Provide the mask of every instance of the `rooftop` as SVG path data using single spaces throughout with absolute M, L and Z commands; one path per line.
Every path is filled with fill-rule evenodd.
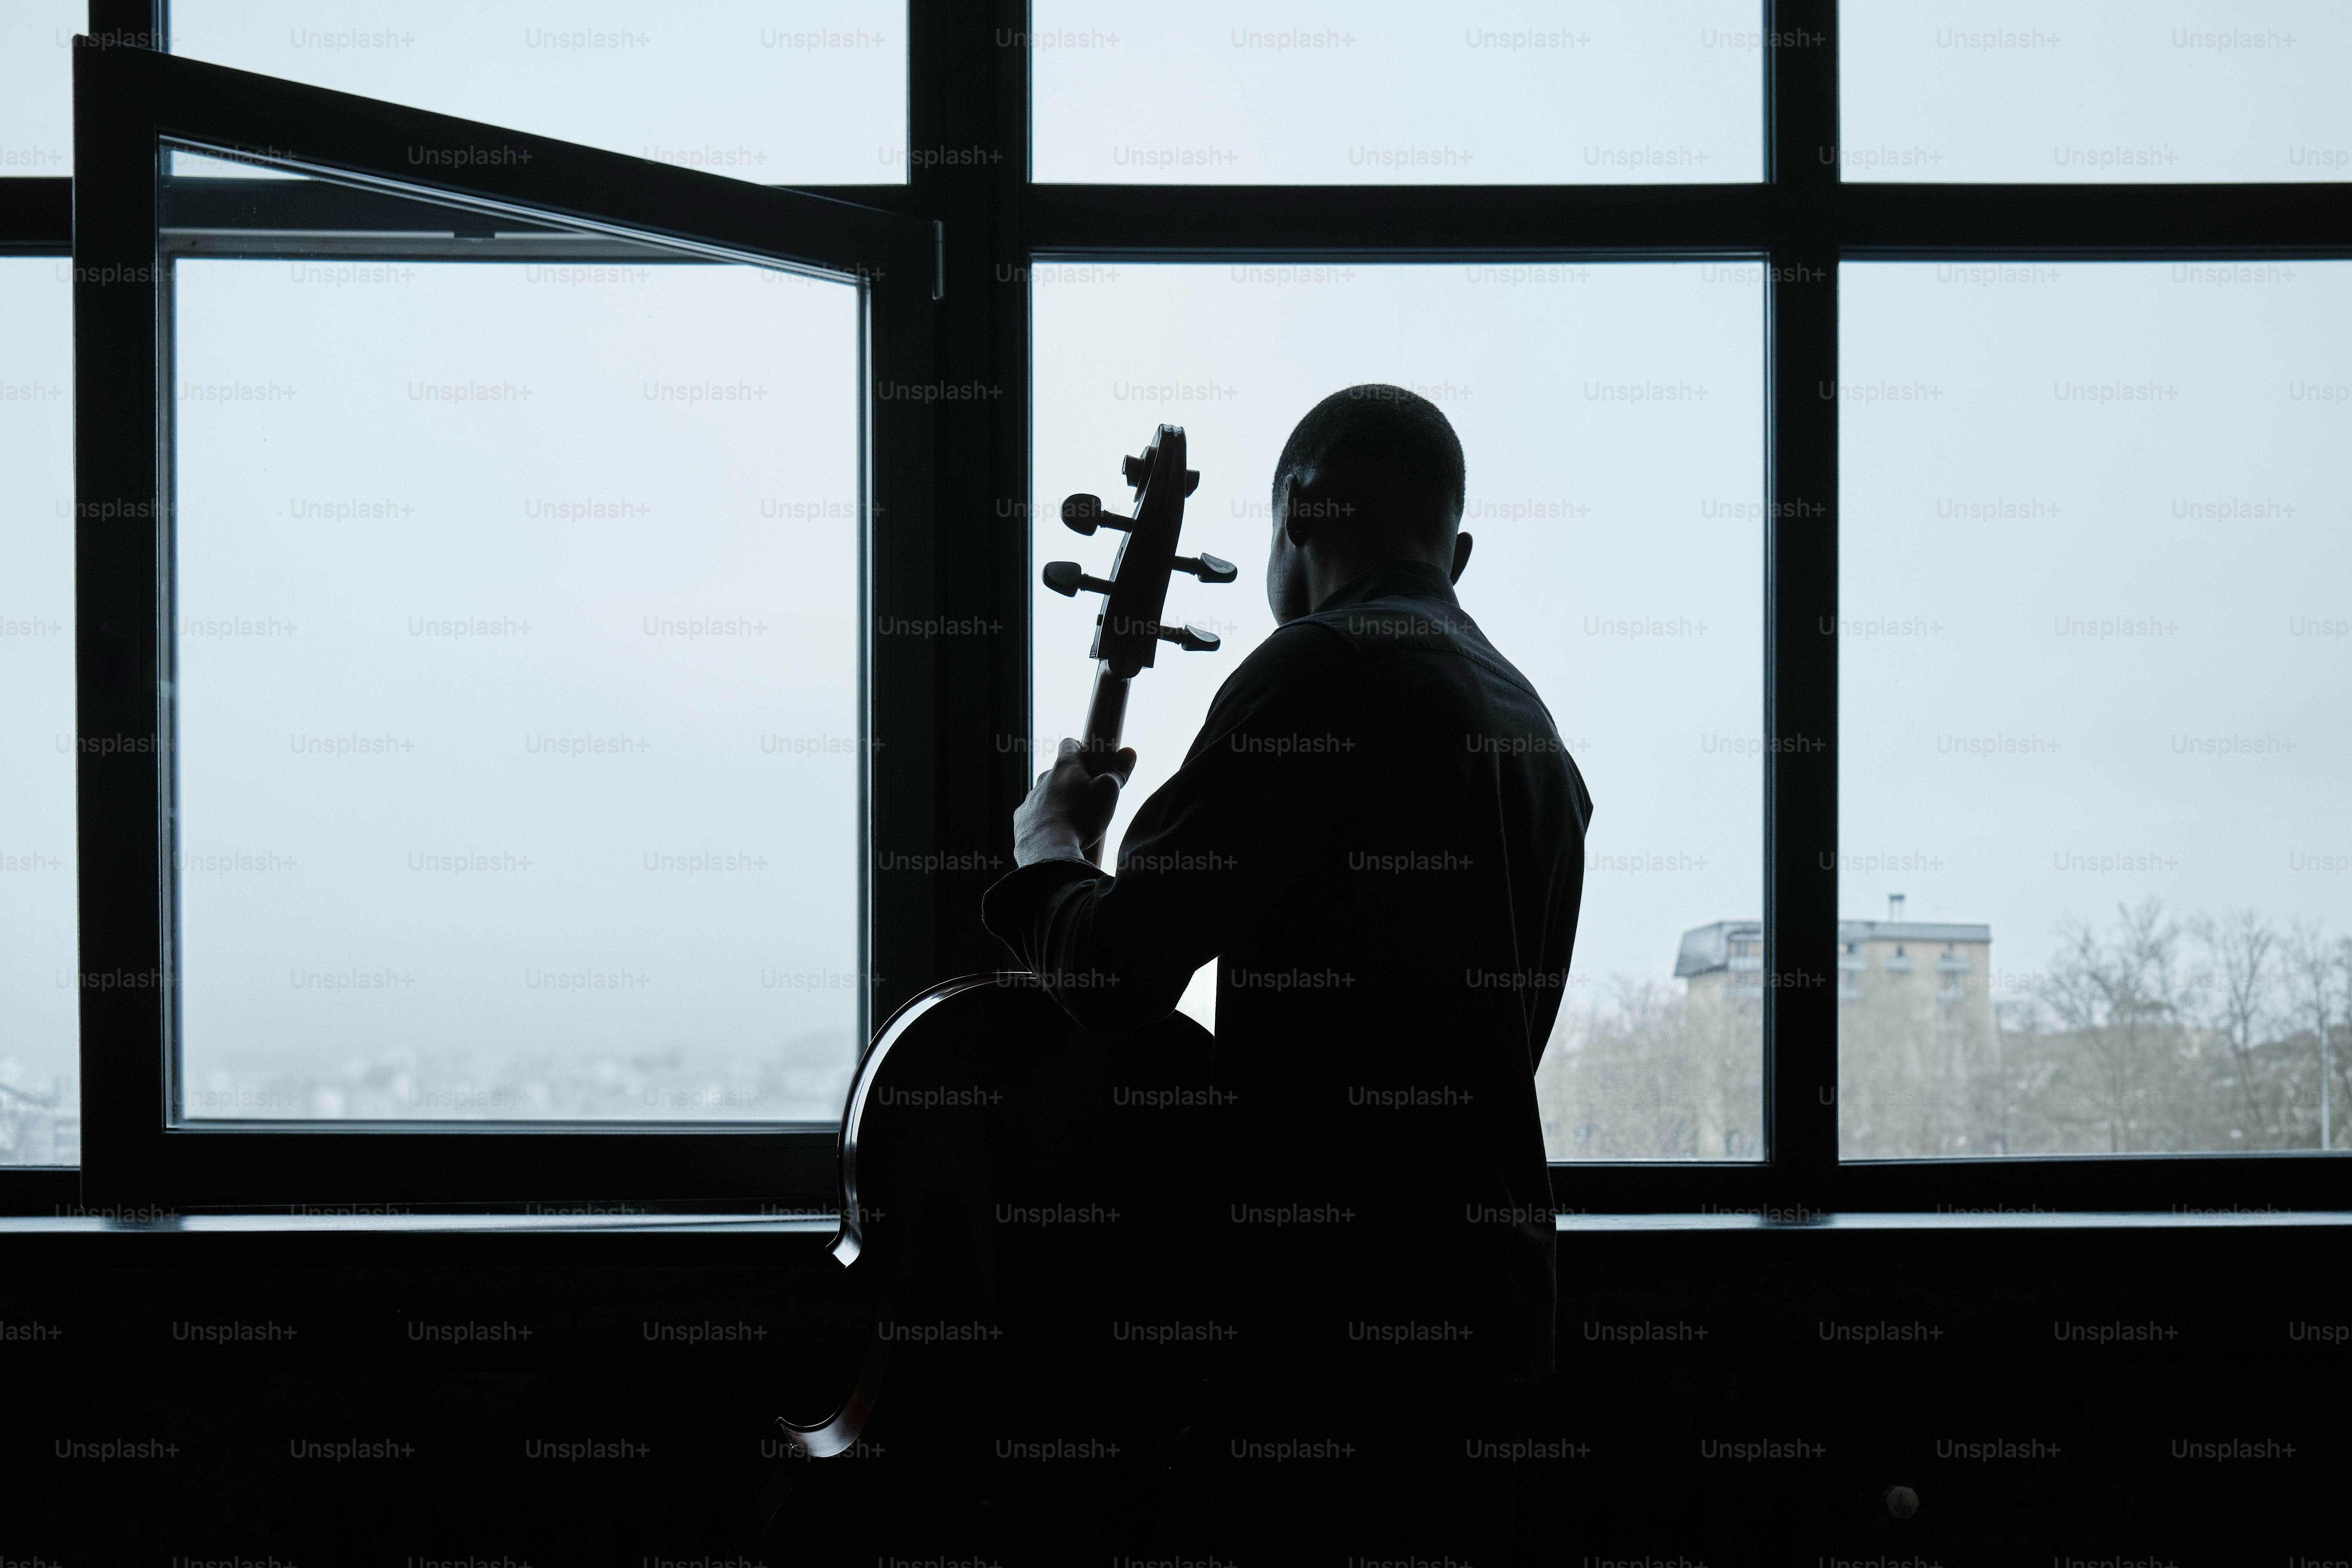
M 1838 932 L 1841 942 L 1962 942 L 1989 943 L 1991 940 L 1990 924 L 1887 921 L 1845 920 L 1839 921 Z
M 1760 968 L 1760 960 L 1734 953 L 1734 944 L 1761 943 L 1763 931 L 1761 920 L 1721 921 L 1684 932 L 1674 972 L 1678 978 L 1725 969 Z M 1842 920 L 1837 926 L 1840 943 L 1883 942 L 1930 943 L 1990 943 L 1990 924 L 1892 921 Z

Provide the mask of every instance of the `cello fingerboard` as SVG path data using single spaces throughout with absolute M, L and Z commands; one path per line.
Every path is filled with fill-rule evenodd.
M 1115 674 L 1108 661 L 1098 661 L 1097 679 L 1086 721 L 1081 745 L 1090 771 L 1099 773 L 1119 748 L 1130 679 Z M 1087 860 L 1100 866 L 1104 840 L 1097 839 L 1083 847 Z

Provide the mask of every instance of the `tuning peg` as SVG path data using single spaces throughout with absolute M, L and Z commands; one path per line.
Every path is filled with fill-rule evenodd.
M 1123 458 L 1123 473 L 1128 484 L 1139 491 L 1148 478 L 1150 468 L 1148 456 L 1131 456 Z M 1184 495 L 1190 497 L 1197 488 L 1200 477 L 1197 470 L 1185 469 L 1184 474 Z
M 1049 563 L 1044 567 L 1041 575 L 1043 584 L 1052 591 L 1066 596 L 1074 596 L 1081 590 L 1108 594 L 1113 586 L 1109 582 L 1087 574 L 1076 562 L 1061 561 Z
M 1081 534 L 1091 536 L 1098 526 L 1122 531 L 1131 530 L 1133 519 L 1104 511 L 1100 499 L 1095 495 L 1081 493 L 1070 496 L 1062 503 L 1061 519 L 1066 526 Z
M 1171 563 L 1172 569 L 1191 574 L 1205 584 L 1231 584 L 1237 579 L 1237 568 L 1232 563 L 1212 554 L 1204 552 L 1197 557 L 1175 557 Z
M 1221 646 L 1221 640 L 1217 634 L 1193 625 L 1188 624 L 1180 628 L 1161 626 L 1157 635 L 1160 639 L 1175 644 L 1183 651 L 1217 651 Z

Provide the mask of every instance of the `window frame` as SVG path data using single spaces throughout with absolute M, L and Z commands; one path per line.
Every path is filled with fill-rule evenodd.
M 304 1205 L 793 1200 L 827 1186 L 834 1131 L 825 1124 L 268 1122 L 180 1117 L 176 1050 L 173 670 L 171 257 L 160 239 L 171 213 L 162 173 L 167 142 L 223 148 L 299 147 L 302 166 L 443 199 L 522 228 L 534 216 L 642 234 L 713 253 L 820 266 L 859 291 L 865 633 L 860 658 L 866 735 L 861 849 L 902 836 L 930 785 L 920 658 L 873 634 L 881 617 L 924 614 L 922 541 L 929 535 L 929 417 L 924 402 L 880 395 L 883 386 L 928 381 L 935 250 L 928 225 L 820 196 L 761 187 L 144 50 L 78 50 L 75 235 L 78 726 L 82 735 L 152 737 L 152 746 L 81 752 L 78 771 L 85 1201 L 111 1205 Z M 221 194 L 255 226 L 364 230 L 387 221 L 368 190 L 255 181 Z M 919 879 L 879 875 L 861 854 L 861 969 L 905 968 L 885 933 L 907 931 L 926 893 Z M 403 147 L 521 144 L 527 158 L 420 179 L 400 163 Z M 354 238 L 352 255 L 397 255 L 380 239 Z
M 1765 166 L 1759 183 L 1736 185 L 1279 186 L 1028 185 L 1020 191 L 1018 255 L 1123 259 L 1431 260 L 1427 235 L 1448 235 L 1442 259 L 1701 259 L 1727 253 L 1762 255 L 1768 265 L 1765 733 L 1822 738 L 1822 749 L 1768 752 L 1765 762 L 1764 1158 L 1754 1162 L 1553 1162 L 1555 1205 L 1564 1213 L 1719 1212 L 1800 1221 L 1839 1212 L 2341 1209 L 2352 1201 L 2352 1161 L 2319 1152 L 2053 1155 L 1842 1161 L 1837 1147 L 1837 640 L 1813 632 L 1838 616 L 1838 415 L 1815 387 L 1837 382 L 1840 261 L 2259 259 L 2352 258 L 2352 184 L 1850 184 L 1841 180 L 1836 0 L 1764 0 L 1766 35 L 1809 41 L 1762 50 Z
M 1837 1151 L 1837 641 L 1811 629 L 1838 612 L 1838 405 L 1814 390 L 1838 379 L 1838 262 L 2352 258 L 2352 184 L 1845 184 L 1840 178 L 1836 0 L 1761 0 L 1763 31 L 1808 42 L 1762 49 L 1765 167 L 1759 183 L 1736 185 L 1213 186 L 1035 184 L 1029 180 L 1031 53 L 991 35 L 1028 32 L 1027 0 L 908 0 L 908 146 L 987 146 L 992 162 L 914 167 L 904 184 L 810 188 L 937 226 L 940 288 L 928 345 L 940 379 L 988 385 L 991 396 L 937 413 L 922 500 L 938 518 L 979 520 L 907 537 L 908 598 L 936 616 L 984 618 L 1000 627 L 983 657 L 910 657 L 899 701 L 922 773 L 886 814 L 877 798 L 876 846 L 972 858 L 876 904 L 877 1016 L 924 982 L 1003 962 L 976 919 L 980 893 L 1010 858 L 1009 814 L 1029 784 L 1024 758 L 991 742 L 1034 732 L 1030 708 L 1030 301 L 1024 270 L 1039 258 L 1076 254 L 1137 260 L 1345 257 L 1362 261 L 1603 253 L 1622 258 L 1756 253 L 1768 260 L 1765 731 L 1822 737 L 1819 752 L 1768 752 L 1765 768 L 1765 1157 L 1757 1162 L 1554 1163 L 1556 1205 L 1572 1212 L 1743 1212 L 1794 1220 L 1845 1211 L 2262 1210 L 2352 1207 L 2352 1166 L 2334 1152 L 2171 1153 L 1843 1162 Z M 61 254 L 71 180 L 0 180 L 0 248 Z M 91 0 L 94 35 L 161 42 L 163 0 Z M 793 1184 L 830 1198 L 830 1173 L 796 1161 Z M 479 1184 L 447 1200 L 485 1202 L 517 1194 Z M 545 1143 L 603 1134 L 520 1130 Z M 101 1154 L 90 1190 L 116 1190 Z

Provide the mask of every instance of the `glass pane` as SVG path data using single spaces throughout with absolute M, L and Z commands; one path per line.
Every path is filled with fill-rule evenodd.
M 2352 1089 L 2347 992 L 2352 981 L 2352 829 L 2345 788 L 2352 739 L 2352 262 L 1846 266 L 1842 281 L 1841 786 L 1841 1144 L 1848 1157 L 2342 1147 Z
M 906 27 L 904 0 L 803 0 L 788 9 L 745 0 L 658 7 L 593 0 L 555 10 L 514 0 L 415 0 L 393 9 L 352 0 L 173 0 L 170 40 L 176 54 L 768 184 L 896 183 L 907 175 Z
M 2031 183 L 2301 182 L 2352 178 L 2352 13 L 2330 0 L 1991 0 L 1958 10 L 1925 8 L 1899 0 L 1846 0 L 1841 6 L 1842 174 L 1846 181 Z
M 189 235 L 174 265 L 184 1110 L 192 1117 L 832 1120 L 861 1041 L 860 308 L 856 284 L 556 234 L 478 241 L 490 258 L 442 261 L 273 236 Z
M 1068 535 L 1056 520 L 1060 496 L 1081 489 L 1120 498 L 1118 458 L 1139 449 L 1160 419 L 1183 424 L 1200 486 L 1187 507 L 1185 542 L 1236 563 L 1240 584 L 1213 590 L 1179 579 L 1169 612 L 1219 632 L 1223 652 L 1168 658 L 1137 681 L 1125 731 L 1140 760 L 1106 850 L 1112 855 L 1134 807 L 1179 764 L 1219 684 L 1273 628 L 1262 593 L 1274 467 L 1296 420 L 1329 392 L 1371 380 L 1406 386 L 1438 403 L 1459 431 L 1470 467 L 1465 527 L 1479 542 L 1461 587 L 1464 606 L 1544 697 L 1595 798 L 1582 914 L 1567 1001 L 1538 1082 L 1552 1158 L 1757 1158 L 1760 1118 L 1759 992 L 1729 971 L 1687 973 L 1688 931 L 1760 912 L 1762 306 L 1755 263 L 1607 266 L 1565 261 L 1422 267 L 1039 263 L 1034 268 L 1036 556 L 1108 562 L 1097 542 Z M 1089 689 L 1093 595 L 1066 599 L 1035 589 L 1034 710 L 1045 747 L 1081 727 Z M 1207 1022 L 1214 989 L 1204 969 L 1185 1007 Z
M 0 10 L 0 177 L 63 177 L 73 174 L 71 39 L 87 32 L 87 0 L 12 0 Z
M 1240 0 L 1173 7 L 1118 0 L 1036 0 L 1030 35 L 999 28 L 997 43 L 1033 49 L 1034 176 L 1041 182 L 1271 184 L 1729 184 L 1761 178 L 1761 21 L 1756 0 L 1621 0 L 1570 8 L 1523 2 L 1483 6 L 1473 12 L 1381 0 L 1315 15 L 1276 12 Z
M 71 263 L 65 258 L 0 258 L 0 1164 L 78 1164 L 79 1157 L 76 864 Z

